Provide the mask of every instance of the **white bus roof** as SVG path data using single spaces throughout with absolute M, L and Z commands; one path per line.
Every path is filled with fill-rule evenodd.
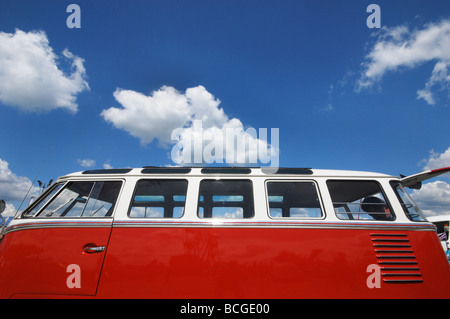
M 75 172 L 59 178 L 63 179 L 74 177 L 102 176 L 119 176 L 117 175 L 134 176 L 162 175 L 171 176 L 169 175 L 203 176 L 234 176 L 238 175 L 255 176 L 300 176 L 305 177 L 309 176 L 314 177 L 353 177 L 386 178 L 399 178 L 394 176 L 379 173 L 362 171 L 340 170 L 315 169 L 305 168 L 279 168 L 274 172 L 275 169 L 270 167 L 193 167 L 151 167 L 147 166 L 140 168 L 108 169 L 91 170 Z

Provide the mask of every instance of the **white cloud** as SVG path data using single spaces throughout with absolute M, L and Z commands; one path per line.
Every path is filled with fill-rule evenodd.
M 441 180 L 423 183 L 421 189 L 413 191 L 411 195 L 414 200 L 425 214 L 427 216 L 446 214 L 450 214 L 450 184 Z M 437 169 L 437 168 L 450 167 L 450 147 L 442 153 L 436 153 L 433 149 L 429 153 L 429 157 L 420 162 L 424 170 Z M 441 178 L 450 177 L 448 172 L 446 174 L 439 176 Z
M 30 179 L 26 177 L 21 177 L 14 174 L 9 168 L 9 163 L 1 159 L 0 160 L 0 199 L 4 199 L 7 203 L 11 201 L 22 201 L 30 188 L 32 183 Z M 40 192 L 38 187 L 33 187 L 30 191 L 30 195 L 36 195 Z
M 106 169 L 113 169 L 113 166 L 108 162 L 107 162 L 103 164 L 103 168 Z
M 224 123 L 221 127 L 215 126 L 204 128 L 202 120 L 194 120 L 193 125 L 186 128 L 179 128 L 173 131 L 172 140 L 177 143 L 172 150 L 171 156 L 173 161 L 178 164 L 226 163 L 239 165 L 246 164 L 258 165 L 260 162 L 266 164 L 270 163 L 271 167 L 278 167 L 279 141 L 279 137 L 277 129 L 271 129 L 271 139 L 272 145 L 268 143 L 267 129 L 264 128 L 259 130 L 260 136 L 258 139 L 258 132 L 253 128 L 249 128 L 245 130 L 240 120 L 234 118 Z
M 436 87 L 450 91 L 450 78 L 448 74 L 448 70 L 450 65 L 450 20 L 446 19 L 436 23 L 431 23 L 426 25 L 421 29 L 410 30 L 405 26 L 399 26 L 391 28 L 383 27 L 381 30 L 375 43 L 366 57 L 366 62 L 363 63 L 363 71 L 357 85 L 358 90 L 370 87 L 381 80 L 385 73 L 396 71 L 406 68 L 413 68 L 430 61 L 437 61 L 430 78 L 426 83 L 424 89 L 417 90 L 417 99 L 423 99 L 429 104 L 435 104 L 434 90 Z
M 333 97 L 334 85 L 332 84 L 330 84 L 328 91 L 328 100 L 325 106 L 319 108 L 319 111 L 324 112 L 329 112 L 334 110 L 333 101 Z
M 77 163 L 78 162 L 80 166 L 87 168 L 93 167 L 96 163 L 96 161 L 91 159 L 77 159 Z
M 16 212 L 16 209 L 14 205 L 10 203 L 6 203 L 6 206 L 4 212 L 3 211 L 2 216 L 3 218 L 14 217 Z
M 422 161 L 421 163 L 425 163 L 423 169 L 425 170 L 441 168 L 446 167 L 450 167 L 450 146 L 447 150 L 440 154 L 435 152 L 436 151 L 432 150 L 428 153 L 430 153 L 429 158 Z
M 62 52 L 62 56 L 56 56 L 44 31 L 25 32 L 17 29 L 14 34 L 0 32 L 0 101 L 6 105 L 16 107 L 23 111 L 32 112 L 48 111 L 59 108 L 64 108 L 73 113 L 77 111 L 76 95 L 89 88 L 83 63 L 83 59 L 73 54 L 67 49 Z M 67 74 L 62 70 L 60 64 L 61 60 L 71 67 L 71 73 Z
M 122 106 L 122 108 L 112 107 L 101 112 L 101 116 L 116 127 L 124 130 L 133 136 L 140 139 L 143 145 L 151 143 L 154 139 L 158 139 L 162 144 L 169 144 L 172 130 L 185 124 L 191 117 L 191 111 L 187 95 L 181 93 L 171 87 L 163 86 L 162 88 L 154 92 L 149 96 L 130 90 L 117 89 L 114 93 L 114 97 Z
M 424 184 L 420 190 L 414 190 L 411 195 L 414 200 L 422 210 L 426 216 L 440 215 L 445 214 L 450 214 L 450 184 L 442 181 L 435 181 L 428 183 Z
M 430 77 L 430 78 L 426 84 L 424 89 L 417 90 L 418 95 L 417 99 L 424 99 L 429 105 L 433 105 L 436 103 L 433 94 L 433 88 L 437 87 L 441 90 L 447 90 L 450 94 L 450 75 L 448 71 L 450 67 L 450 62 L 438 62 L 435 66 Z
M 217 99 L 202 86 L 188 88 L 184 93 L 177 91 L 174 87 L 164 86 L 153 92 L 149 96 L 130 90 L 117 89 L 114 93 L 116 100 L 121 104 L 122 108 L 112 107 L 101 112 L 101 116 L 116 127 L 124 130 L 141 141 L 141 144 L 146 145 L 157 139 L 162 146 L 167 146 L 174 143 L 178 146 L 176 151 L 172 153 L 172 159 L 178 164 L 181 159 L 191 155 L 194 151 L 190 143 L 199 143 L 202 150 L 210 144 L 215 142 L 224 144 L 228 143 L 226 138 L 235 139 L 247 139 L 252 146 L 247 147 L 244 151 L 237 154 L 238 159 L 233 162 L 244 163 L 242 157 L 250 158 L 253 154 L 255 147 L 259 147 L 261 153 L 266 150 L 268 155 L 279 151 L 277 147 L 273 147 L 247 130 L 239 119 L 235 118 L 230 119 L 219 106 L 221 102 Z M 221 162 L 225 161 L 230 162 L 229 156 L 232 152 L 224 154 L 215 148 L 214 160 Z M 227 129 L 232 130 L 236 136 L 226 135 Z M 194 123 L 201 123 L 200 130 L 196 129 Z M 203 159 L 207 161 L 211 158 Z

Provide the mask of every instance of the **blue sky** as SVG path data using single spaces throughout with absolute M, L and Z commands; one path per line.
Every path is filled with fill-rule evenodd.
M 181 126 L 189 135 L 192 121 L 202 118 L 205 128 L 213 135 L 226 127 L 279 129 L 279 144 L 276 150 L 280 166 L 375 171 L 395 175 L 416 173 L 424 169 L 450 166 L 450 6 L 448 1 L 365 1 L 353 0 L 331 1 L 101 1 L 40 1 L 3 0 L 0 4 L 0 191 L 0 195 L 15 205 L 36 175 L 43 182 L 74 171 L 108 167 L 138 167 L 146 165 L 175 165 L 171 152 L 175 142 L 170 140 L 170 131 Z M 450 188 L 448 176 L 430 183 L 414 196 L 428 210 L 438 202 L 437 210 L 444 213 L 450 205 Z M 381 10 L 381 28 L 368 28 L 366 21 L 370 14 L 366 10 L 369 4 L 378 4 Z M 70 14 L 66 8 L 73 3 L 79 5 L 81 28 L 68 28 L 66 21 Z

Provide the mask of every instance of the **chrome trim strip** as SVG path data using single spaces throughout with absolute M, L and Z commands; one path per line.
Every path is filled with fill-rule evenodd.
M 218 221 L 198 222 L 178 221 L 174 222 L 160 221 L 129 221 L 121 220 L 113 222 L 113 227 L 178 227 L 199 228 L 203 227 L 214 228 L 294 228 L 317 229 L 356 229 L 379 230 L 394 230 L 403 231 L 407 230 L 424 231 L 435 231 L 434 227 L 427 225 L 397 224 L 351 223 L 340 223 L 320 222 L 316 223 L 312 222 L 277 222 L 273 221 L 263 222 L 232 222 Z
M 112 219 L 111 219 L 107 221 L 58 221 L 21 223 L 10 226 L 7 228 L 5 234 L 12 232 L 29 229 L 54 228 L 74 228 L 97 227 L 112 227 Z
M 413 224 L 391 224 L 367 223 L 315 222 L 288 222 L 280 221 L 242 222 L 217 220 L 205 221 L 172 221 L 150 220 L 125 220 L 113 221 L 111 218 L 103 221 L 83 220 L 65 220 L 51 221 L 35 220 L 28 222 L 15 224 L 10 226 L 6 229 L 6 233 L 27 229 L 51 228 L 102 227 L 135 228 L 135 227 L 146 228 L 162 227 L 171 228 L 267 228 L 276 228 L 321 229 L 352 229 L 375 230 L 404 231 L 435 231 L 435 227 L 425 224 L 421 225 Z M 390 244 L 389 247 L 396 247 L 405 245 L 397 244 Z M 374 243 L 374 246 L 385 246 L 380 243 Z

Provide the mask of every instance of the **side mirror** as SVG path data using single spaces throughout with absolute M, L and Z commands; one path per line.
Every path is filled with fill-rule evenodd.
M 6 207 L 6 204 L 4 200 L 0 200 L 0 215 L 2 214 Z

